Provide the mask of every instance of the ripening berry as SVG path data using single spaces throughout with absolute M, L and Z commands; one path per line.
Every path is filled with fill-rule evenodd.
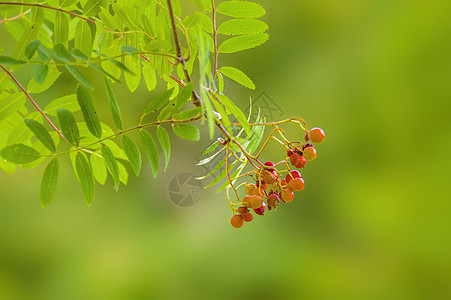
M 262 178 L 264 182 L 268 184 L 272 184 L 277 181 L 278 177 L 278 175 L 276 171 L 274 170 L 264 170 L 262 173 Z
M 246 222 L 249 222 L 253 220 L 253 215 L 249 212 L 246 213 L 242 215 L 242 219 Z
M 252 195 L 253 191 L 255 190 L 256 186 L 255 184 L 249 184 L 247 185 L 246 186 L 245 191 L 246 195 Z
M 286 180 L 287 179 L 283 179 L 281 182 L 282 187 L 284 187 L 288 184 Z
M 262 197 L 255 195 L 253 196 L 251 196 L 251 198 L 249 202 L 250 203 L 250 207 L 254 209 L 259 207 L 262 206 L 263 202 Z
M 316 152 L 316 150 L 313 146 L 305 148 L 304 153 L 303 155 L 306 161 L 311 161 L 315 159 L 317 155 Z
M 256 214 L 260 215 L 264 215 L 264 212 L 266 207 L 266 203 L 264 201 L 261 206 L 259 208 L 253 209 Z
M 287 151 L 287 157 L 292 157 L 290 156 L 294 154 L 293 150 L 288 148 Z
M 291 172 L 287 174 L 285 178 L 286 182 L 289 183 L 292 179 L 297 178 L 302 178 L 301 173 L 299 171 L 295 170 L 291 171 L 289 171 Z
M 243 206 L 242 206 L 237 209 L 239 210 L 237 210 L 240 215 L 244 215 L 244 214 L 249 212 L 248 208 L 247 208 Z
M 294 198 L 294 194 L 290 188 L 287 188 L 281 191 L 281 197 L 283 201 L 287 202 L 291 202 Z
M 294 154 L 290 156 L 290 162 L 292 166 L 296 166 L 296 165 L 300 159 L 301 156 L 299 154 L 295 153 L 292 153 Z
M 268 161 L 263 164 L 266 166 L 273 167 L 276 165 L 270 161 Z
M 294 191 L 300 191 L 304 189 L 305 183 L 303 179 L 301 178 L 296 178 L 292 180 L 291 180 L 288 185 L 291 190 Z
M 299 169 L 304 167 L 306 163 L 306 158 L 305 160 L 304 156 L 300 156 L 299 159 L 295 165 L 296 168 L 300 168 Z
M 265 190 L 261 188 L 257 188 L 253 191 L 253 195 L 258 195 L 256 196 L 264 197 L 266 194 Z M 269 187 L 267 186 L 269 185 L 265 184 L 267 188 Z
M 280 197 L 276 194 L 272 194 L 268 196 L 267 201 L 269 207 L 275 208 L 279 205 L 280 201 Z
M 319 128 L 316 127 L 311 129 L 309 134 L 310 136 L 311 141 L 315 143 L 320 143 L 324 140 L 325 136 L 325 135 L 324 131 L 320 128 Z
M 231 219 L 231 225 L 235 228 L 240 228 L 244 225 L 244 221 L 241 215 L 237 214 L 235 215 L 233 215 Z
M 268 189 L 269 185 L 262 180 L 261 181 L 261 186 L 263 190 L 264 190 Z M 260 183 L 258 182 L 256 182 L 256 186 L 257 188 L 260 187 Z M 255 191 L 254 189 L 254 193 L 255 195 Z
M 242 205 L 243 203 L 244 207 L 249 208 L 251 207 L 250 202 L 250 200 L 252 196 L 245 196 L 242 200 Z

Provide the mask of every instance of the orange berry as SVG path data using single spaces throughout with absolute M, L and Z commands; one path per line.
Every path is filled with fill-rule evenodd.
M 231 225 L 235 228 L 240 228 L 244 225 L 244 221 L 241 215 L 237 214 L 235 215 L 233 215 L 231 219 Z
M 291 190 L 294 191 L 300 191 L 304 189 L 305 183 L 303 179 L 301 178 L 296 178 L 292 180 L 291 180 L 288 185 Z
M 256 185 L 254 184 L 249 184 L 247 185 L 246 186 L 245 191 L 246 195 L 252 195 L 253 192 L 256 187 Z
M 249 212 L 246 213 L 242 215 L 242 219 L 246 222 L 249 222 L 253 220 L 253 215 Z
M 300 156 L 299 159 L 295 165 L 296 168 L 300 168 L 299 169 L 304 167 L 306 163 L 306 159 L 302 156 Z
M 273 184 L 278 178 L 277 172 L 275 171 L 264 170 L 262 173 L 262 178 L 265 183 L 269 184 Z
M 269 206 L 274 208 L 278 206 L 280 202 L 280 197 L 276 194 L 272 194 L 268 196 L 267 202 Z
M 311 146 L 304 149 L 304 153 L 303 155 L 306 161 L 311 161 L 315 159 L 317 155 L 316 153 L 316 149 L 313 147 Z
M 288 184 L 286 180 L 287 179 L 283 179 L 281 182 L 282 187 L 286 186 Z
M 290 157 L 290 162 L 292 166 L 295 166 L 298 162 L 300 158 L 300 155 L 296 153 L 293 153 Z
M 265 190 L 262 188 L 257 188 L 253 191 L 253 195 L 261 196 L 262 197 L 266 195 Z M 268 188 L 267 186 L 266 188 Z
M 237 209 L 239 210 L 237 210 L 240 215 L 244 215 L 245 213 L 249 212 L 248 208 L 247 208 L 243 206 L 242 206 Z
M 294 194 L 290 188 L 285 188 L 287 189 L 282 190 L 281 195 L 282 200 L 286 202 L 291 202 L 294 198 Z
M 262 197 L 255 195 L 253 196 L 252 196 L 249 203 L 250 203 L 250 207 L 254 209 L 258 208 L 263 205 L 262 204 L 263 202 Z
M 302 177 L 299 171 L 295 170 L 291 171 L 289 171 L 291 172 L 287 174 L 285 178 L 286 182 L 288 183 L 293 179 L 297 178 L 301 178 Z
M 320 143 L 324 140 L 325 136 L 325 134 L 323 130 L 320 128 L 316 127 L 311 129 L 309 134 L 310 136 L 311 141 L 315 143 Z
M 242 205 L 243 203 L 244 207 L 249 208 L 251 207 L 250 202 L 250 198 L 251 200 L 252 196 L 245 196 L 242 200 Z

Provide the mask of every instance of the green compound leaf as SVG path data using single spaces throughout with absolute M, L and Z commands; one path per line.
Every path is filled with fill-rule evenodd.
M 69 65 L 65 65 L 65 67 L 71 74 L 75 79 L 88 88 L 92 90 L 93 88 L 93 87 L 86 78 L 77 71 L 73 66 Z
M 255 85 L 252 81 L 245 73 L 238 69 L 233 67 L 223 67 L 219 69 L 219 72 L 233 80 L 242 85 L 250 89 L 255 89 Z
M 50 161 L 45 170 L 41 181 L 39 197 L 40 199 L 40 203 L 43 208 L 47 207 L 53 200 L 55 196 L 57 188 L 59 168 L 59 163 L 56 157 Z
M 123 135 L 121 140 L 123 149 L 127 157 L 128 158 L 136 176 L 139 177 L 140 172 L 142 164 L 142 161 L 141 154 L 138 147 L 137 146 L 129 136 Z
M 104 185 L 107 179 L 107 170 L 106 166 L 105 161 L 102 156 L 101 156 L 97 153 L 90 155 L 90 162 L 93 175 L 95 180 L 101 184 L 102 185 Z
M 91 168 L 84 154 L 77 152 L 75 159 L 75 168 L 78 180 L 80 184 L 82 191 L 83 197 L 87 205 L 90 206 L 94 198 L 95 190 L 95 185 L 94 178 L 92 174 Z
M 143 114 L 145 114 L 152 113 L 157 111 L 168 101 L 174 90 L 174 88 L 167 90 L 150 101 L 145 109 L 144 108 Z
M 159 126 L 157 128 L 157 137 L 163 150 L 163 151 L 165 158 L 165 166 L 164 170 L 166 171 L 170 158 L 171 150 L 170 140 L 168 132 L 163 127 Z
M 175 134 L 181 138 L 194 141 L 198 141 L 200 138 L 200 133 L 198 128 L 192 125 L 186 124 L 174 124 L 172 127 Z
M 219 46 L 218 52 L 227 53 L 233 53 L 253 48 L 262 44 L 268 40 L 269 35 L 265 33 L 259 33 L 261 34 L 246 35 L 234 37 L 226 40 Z
M 225 15 L 237 18 L 259 18 L 263 16 L 266 12 L 262 6 L 256 3 L 244 1 L 227 1 L 219 4 L 216 9 L 217 12 Z
M 158 149 L 157 151 L 156 145 L 153 138 L 147 131 L 141 129 L 140 134 L 141 142 L 145 150 L 151 165 L 153 176 L 156 177 L 158 172 L 159 160 Z
M 33 73 L 33 77 L 35 81 L 39 84 L 43 84 L 45 81 L 46 77 L 48 73 L 48 65 L 41 64 L 43 65 L 37 65 L 34 70 Z
M 120 110 L 119 105 L 113 90 L 109 81 L 105 76 L 104 78 L 106 89 L 107 97 L 112 115 L 114 125 L 119 129 L 122 129 L 122 124 Z
M 27 45 L 25 49 L 25 55 L 27 59 L 31 59 L 37 50 L 40 44 L 40 41 L 38 40 L 34 40 Z
M 102 131 L 100 123 L 90 95 L 88 91 L 82 86 L 78 85 L 76 89 L 76 93 L 78 102 L 82 111 L 83 116 L 89 130 L 93 135 L 100 139 L 102 135 Z
M 104 144 L 102 144 L 101 147 L 101 153 L 104 159 L 108 169 L 113 179 L 114 185 L 114 187 L 116 191 L 118 190 L 119 182 L 119 173 L 118 164 L 110 148 Z
M 164 120 L 170 118 L 175 113 L 179 111 L 188 101 L 189 100 L 193 90 L 193 84 L 194 83 L 190 82 L 182 89 L 176 97 L 163 108 L 158 117 L 158 120 Z
M 1 55 L 0 56 L 0 64 L 5 65 L 17 65 L 26 63 L 25 61 L 17 60 L 13 58 L 7 56 Z
M 41 158 L 41 154 L 39 152 L 32 148 L 23 144 L 14 144 L 6 147 L 1 150 L 0 154 L 5 160 L 14 164 L 24 164 L 29 163 Z
M 56 147 L 54 142 L 52 138 L 46 128 L 40 123 L 34 120 L 30 119 L 25 119 L 24 121 L 26 125 L 34 134 L 41 143 L 48 149 L 52 152 L 55 153 L 56 151 Z
M 73 145 L 77 147 L 78 147 L 80 139 L 79 136 L 79 130 L 73 114 L 69 111 L 65 109 L 57 109 L 57 114 L 59 121 L 61 127 L 62 133 L 67 140 Z

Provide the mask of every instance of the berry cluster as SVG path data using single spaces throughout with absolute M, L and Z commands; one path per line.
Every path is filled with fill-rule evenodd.
M 249 222 L 253 220 L 253 216 L 251 210 L 258 215 L 264 215 L 266 208 L 270 211 L 276 209 L 282 200 L 285 204 L 294 200 L 294 192 L 303 190 L 305 186 L 305 182 L 301 174 L 298 170 L 291 170 L 291 166 L 298 169 L 304 168 L 307 161 L 312 161 L 317 157 L 316 150 L 311 142 L 316 143 L 320 143 L 325 139 L 325 134 L 323 130 L 319 128 L 314 128 L 304 134 L 305 144 L 298 142 L 291 142 L 283 144 L 287 151 L 287 158 L 275 164 L 269 161 L 265 162 L 262 166 L 248 173 L 253 179 L 255 183 L 244 183 L 239 186 L 245 186 L 245 196 L 241 199 L 241 203 L 235 205 L 241 206 L 237 209 L 231 208 L 234 212 L 231 221 L 231 225 L 235 228 L 241 228 L 245 222 Z M 278 165 L 286 166 L 287 170 L 277 170 Z M 283 176 L 284 172 L 288 174 Z

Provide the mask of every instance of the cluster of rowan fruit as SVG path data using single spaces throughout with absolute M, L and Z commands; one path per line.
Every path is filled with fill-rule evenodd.
M 253 220 L 252 209 L 256 215 L 264 215 L 266 208 L 270 211 L 277 208 L 280 202 L 288 203 L 294 200 L 294 192 L 304 190 L 305 183 L 299 170 L 291 170 L 289 164 L 295 168 L 300 169 L 304 167 L 307 161 L 311 161 L 315 159 L 317 155 L 312 143 L 321 143 L 325 137 L 324 131 L 320 128 L 313 128 L 309 131 L 306 131 L 305 138 L 306 144 L 299 143 L 299 147 L 293 144 L 286 146 L 287 154 L 286 159 L 276 164 L 269 161 L 265 162 L 262 167 L 255 170 L 251 176 L 255 181 L 255 183 L 245 183 L 245 196 L 241 201 L 242 206 L 235 210 L 231 220 L 231 225 L 235 228 L 241 228 L 245 222 L 249 222 Z M 285 164 L 287 167 L 287 173 L 285 177 L 281 176 L 283 171 L 278 171 L 276 167 L 280 164 Z

